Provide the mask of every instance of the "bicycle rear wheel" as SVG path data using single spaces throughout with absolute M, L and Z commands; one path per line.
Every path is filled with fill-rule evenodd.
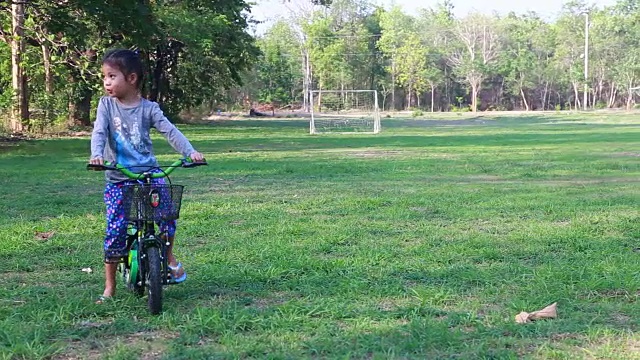
M 162 276 L 161 261 L 158 247 L 148 247 L 146 250 L 147 259 L 146 284 L 148 295 L 148 306 L 150 313 L 155 315 L 160 313 L 162 310 L 162 290 L 163 292 Z

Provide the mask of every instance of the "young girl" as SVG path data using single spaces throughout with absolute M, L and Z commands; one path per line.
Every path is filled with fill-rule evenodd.
M 128 50 L 112 50 L 106 54 L 102 62 L 103 84 L 107 95 L 100 99 L 91 140 L 91 156 L 88 163 L 102 165 L 105 161 L 116 162 L 136 172 L 141 172 L 158 165 L 154 155 L 150 135 L 151 126 L 155 128 L 166 137 L 171 146 L 178 152 L 194 161 L 204 161 L 203 155 L 195 150 L 185 137 L 164 115 L 158 104 L 142 98 L 140 94 L 140 86 L 143 80 L 143 68 L 139 56 L 135 52 Z M 124 210 L 121 204 L 123 185 L 136 183 L 117 171 L 107 171 L 105 175 L 107 182 L 104 194 L 104 199 L 107 210 L 107 224 L 104 242 L 105 264 L 105 289 L 97 304 L 115 295 L 115 276 L 118 263 L 123 261 L 127 256 L 126 243 L 126 231 L 127 223 L 124 219 Z M 167 251 L 168 261 L 174 282 L 183 282 L 186 278 L 186 273 L 177 261 L 172 252 L 176 226 L 176 220 L 159 223 L 161 231 L 167 231 L 170 244 Z M 163 183 L 164 179 L 155 179 L 159 183 Z

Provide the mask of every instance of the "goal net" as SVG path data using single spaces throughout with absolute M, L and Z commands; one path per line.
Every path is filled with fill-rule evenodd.
M 312 90 L 310 93 L 311 112 L 310 129 L 310 134 L 335 133 L 347 134 L 352 133 L 363 133 L 376 134 L 380 132 L 380 115 L 378 107 L 377 94 L 377 90 Z

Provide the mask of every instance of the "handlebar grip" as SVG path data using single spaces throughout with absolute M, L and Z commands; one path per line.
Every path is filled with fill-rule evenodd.
M 113 170 L 117 170 L 117 168 L 113 166 L 104 165 L 92 164 L 87 164 L 86 168 L 87 170 L 100 171 Z
M 206 160 L 202 161 L 196 162 L 183 162 L 183 163 L 182 167 L 187 168 L 189 168 L 201 166 L 207 166 L 208 164 Z
M 87 164 L 86 167 L 87 170 L 100 171 L 102 171 L 106 170 L 104 165 L 91 164 Z

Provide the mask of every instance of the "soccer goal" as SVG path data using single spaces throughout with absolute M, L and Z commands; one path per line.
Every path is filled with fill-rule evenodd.
M 376 90 L 311 90 L 310 95 L 311 110 L 310 131 L 311 134 L 336 133 L 344 134 L 361 133 L 378 134 L 381 130 L 380 121 L 380 116 Z

